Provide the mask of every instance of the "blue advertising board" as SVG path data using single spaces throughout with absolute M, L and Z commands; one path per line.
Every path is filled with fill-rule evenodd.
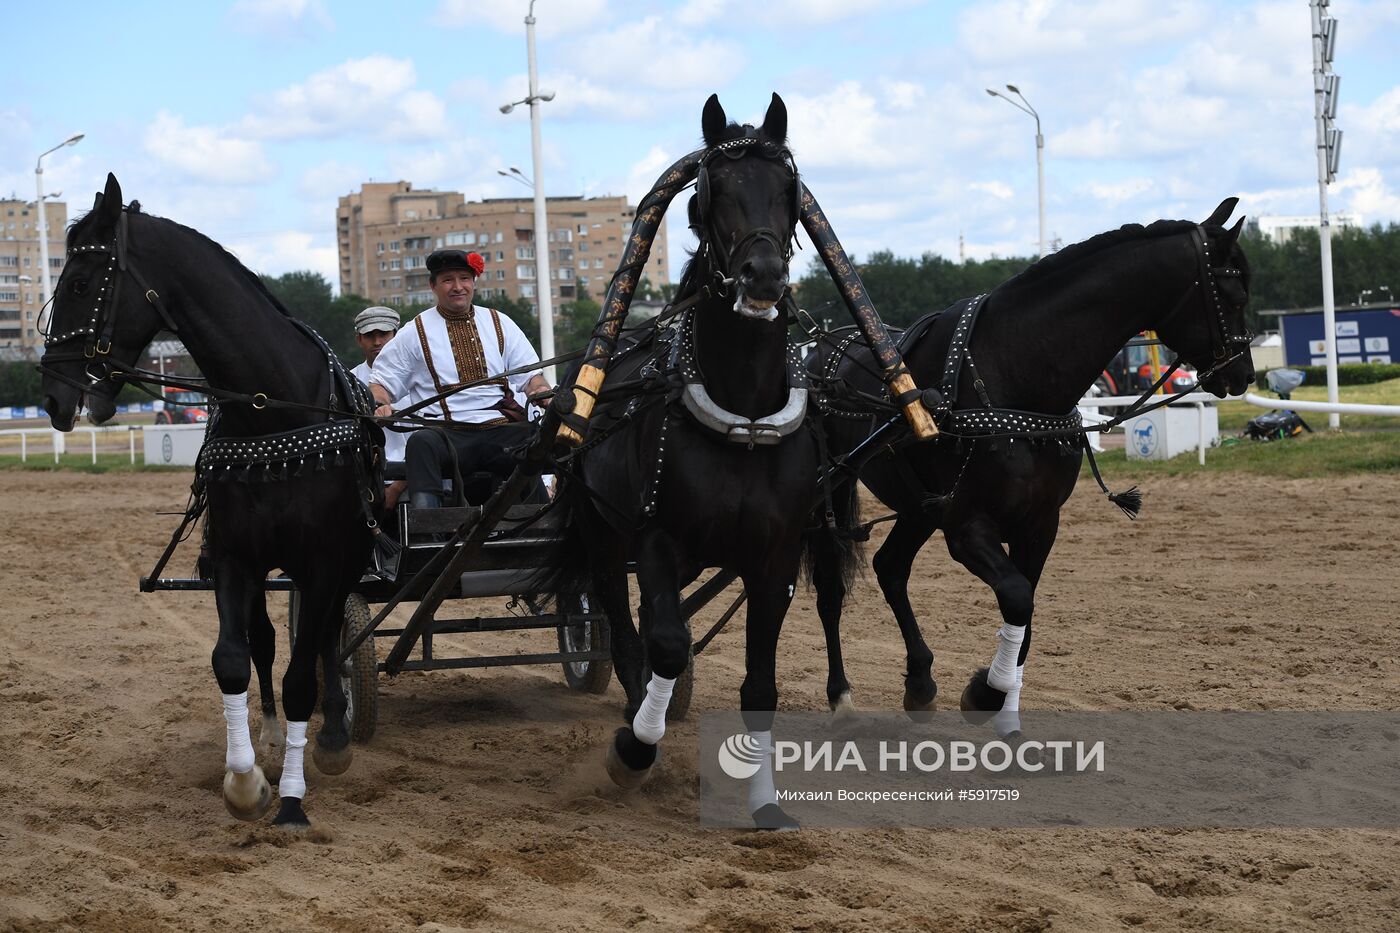
M 1400 307 L 1349 311 L 1335 311 L 1335 323 L 1338 363 L 1390 363 L 1400 359 Z M 1323 316 L 1320 311 L 1301 314 L 1280 315 L 1279 321 L 1286 364 L 1290 366 L 1325 365 L 1326 358 Z

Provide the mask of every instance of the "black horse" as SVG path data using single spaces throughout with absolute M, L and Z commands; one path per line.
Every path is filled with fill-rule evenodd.
M 731 124 L 714 95 L 703 108 L 704 156 L 688 211 L 701 245 L 683 273 L 675 301 L 704 296 L 684 313 L 671 334 L 615 354 L 585 443 L 563 486 L 561 505 L 571 511 L 573 564 L 562 569 L 578 585 L 591 577 L 593 594 L 613 622 L 612 643 L 616 669 L 627 695 L 626 722 L 608 751 L 608 772 L 625 787 L 645 781 L 656 760 L 672 686 L 690 661 L 691 637 L 680 611 L 679 591 L 705 567 L 721 567 L 739 574 L 747 591 L 746 670 L 740 701 L 750 730 L 767 742 L 776 705 L 775 657 L 779 632 L 797 581 L 802 539 L 816 481 L 817 451 L 805 416 L 806 388 L 779 303 L 787 286 L 797 211 L 798 175 L 785 144 L 787 111 L 776 93 L 760 128 Z M 786 825 L 766 770 L 755 781 L 750 801 L 759 825 Z M 634 559 L 641 598 L 642 636 L 632 625 L 626 582 L 627 564 Z M 608 388 L 636 378 L 659 391 L 609 402 Z
M 1178 220 L 1126 226 L 1048 256 L 989 293 L 918 321 L 900 340 L 904 358 L 919 385 L 944 388 L 943 434 L 933 443 L 905 444 L 870 460 L 858 477 L 898 518 L 873 559 L 873 569 L 906 643 L 905 710 L 932 710 L 937 688 L 931 672 L 933 657 L 919 630 L 906 590 L 914 558 L 935 530 L 943 529 L 950 555 L 994 590 L 1003 619 L 994 664 L 975 673 L 961 700 L 965 712 L 1005 712 L 996 725 L 1003 734 L 1015 731 L 1023 668 L 1030 645 L 1034 591 L 1055 540 L 1061 507 L 1076 485 L 1083 455 L 1075 406 L 1126 340 L 1148 328 L 1197 369 L 1200 385 L 1220 397 L 1241 392 L 1254 379 L 1243 315 L 1249 287 L 1248 263 L 1237 241 L 1242 222 L 1223 229 L 1238 200 L 1231 197 L 1201 225 Z M 855 482 L 851 481 L 832 500 L 837 521 L 811 538 L 812 573 L 829 653 L 828 701 L 837 713 L 852 704 L 841 657 L 839 623 L 855 552 L 842 532 L 858 524 Z M 820 343 L 805 361 L 810 371 L 878 396 L 870 355 L 853 334 Z M 833 455 L 846 454 L 870 434 L 876 417 L 834 394 L 822 399 L 824 429 Z M 966 312 L 981 304 L 974 326 Z
M 276 824 L 305 827 L 303 759 L 306 725 L 317 699 L 316 656 L 324 663 L 324 723 L 312 754 L 321 772 L 335 775 L 349 768 L 351 753 L 336 653 L 342 608 L 350 588 L 367 566 L 372 541 L 370 510 L 380 485 L 373 477 L 378 428 L 366 429 L 348 413 L 364 410 L 363 391 L 314 332 L 295 321 L 253 274 L 213 240 L 179 224 L 124 206 L 118 181 L 109 174 L 105 192 L 67 234 L 68 259 L 57 286 L 43 363 L 44 406 L 55 429 L 69 431 L 82 403 L 97 424 L 113 416 L 118 382 L 108 377 L 130 370 L 161 328 L 176 332 L 211 385 L 252 398 L 221 403 L 198 464 L 192 502 L 207 502 L 207 565 L 214 579 L 220 629 L 211 662 L 224 699 L 228 742 L 224 796 L 229 811 L 241 819 L 259 819 L 271 804 L 271 791 L 250 744 L 247 704 L 251 660 L 258 672 L 263 720 L 260 743 L 265 753 L 282 742 L 271 680 L 276 635 L 266 611 L 264 580 L 273 567 L 286 571 L 302 594 L 298 632 L 283 683 L 283 704 L 288 726 Z M 280 406 L 278 399 L 342 414 Z

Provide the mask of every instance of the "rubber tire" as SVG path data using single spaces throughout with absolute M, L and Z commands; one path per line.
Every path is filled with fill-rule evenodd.
M 373 737 L 377 724 L 378 700 L 378 685 L 377 654 L 373 638 L 369 638 L 358 647 L 342 674 L 342 685 L 347 697 L 347 726 L 352 740 L 364 744 Z M 343 614 L 344 619 L 338 643 L 342 648 L 367 626 L 372 617 L 364 596 L 352 592 L 347 598 Z M 288 622 L 289 640 L 294 643 L 297 633 L 300 604 L 300 593 L 294 589 L 289 592 Z M 318 694 L 325 692 L 322 667 L 318 662 L 316 666 Z
M 594 694 L 601 694 L 606 692 L 612 680 L 614 663 L 609 659 L 580 662 L 565 662 L 561 664 L 566 682 L 571 689 Z M 607 624 L 606 619 L 602 625 L 594 625 L 577 635 L 586 635 L 586 645 L 583 638 L 574 635 L 586 623 L 575 626 L 560 625 L 557 629 L 558 643 L 560 652 L 580 650 L 599 650 L 605 643 L 605 634 L 603 626 Z M 559 595 L 555 605 L 575 611 L 588 606 L 587 597 Z
M 165 425 L 170 425 L 172 422 L 171 417 L 164 411 L 156 413 L 154 424 L 158 426 Z

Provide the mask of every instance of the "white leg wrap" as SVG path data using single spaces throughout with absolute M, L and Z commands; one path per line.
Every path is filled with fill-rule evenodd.
M 773 748 L 771 731 L 748 733 L 758 744 L 759 769 L 748 781 L 748 797 L 750 813 L 754 813 L 765 805 L 777 803 L 773 774 Z
M 1012 626 L 1004 623 L 998 632 L 998 644 L 995 656 L 989 670 L 988 683 L 997 690 L 1008 691 L 1015 685 L 1015 675 L 1022 643 L 1024 639 L 1025 630 L 1023 626 Z
M 306 733 L 308 724 L 304 722 L 288 722 L 282 775 L 279 784 L 279 796 L 283 798 L 294 797 L 300 799 L 304 797 L 306 787 L 304 775 L 304 749 L 307 743 Z
M 1012 688 L 1006 692 L 1006 699 L 1002 709 L 994 718 L 994 730 L 998 736 L 1004 736 L 1021 729 L 1019 714 L 1019 699 L 1023 684 L 1024 666 L 1016 668 L 1015 682 Z
M 646 695 L 635 717 L 632 725 L 634 733 L 638 739 L 647 744 L 657 744 L 664 735 L 666 726 L 665 716 L 676 680 L 664 678 L 653 674 L 646 691 Z
M 226 769 L 238 773 L 250 772 L 255 763 L 255 752 L 251 741 L 248 714 L 248 695 L 246 691 L 236 695 L 222 695 L 227 738 L 226 753 Z

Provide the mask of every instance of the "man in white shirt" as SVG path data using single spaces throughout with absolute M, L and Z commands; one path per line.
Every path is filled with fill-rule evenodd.
M 401 321 L 400 315 L 396 310 L 382 306 L 372 306 L 361 311 L 353 321 L 356 342 L 365 360 L 351 370 L 367 387 L 371 381 L 373 365 L 381 350 L 398 331 Z M 407 434 L 392 430 L 386 427 L 384 431 L 385 442 L 384 453 L 386 461 L 402 462 L 405 458 Z M 386 508 L 393 509 L 406 487 L 404 480 L 396 480 L 386 484 L 385 497 Z
M 383 346 L 377 357 L 368 383 L 379 405 L 376 415 L 392 414 L 395 398 L 414 404 L 459 386 L 490 379 L 475 387 L 463 389 L 417 412 L 452 423 L 447 430 L 419 430 L 410 435 L 406 450 L 408 491 L 413 508 L 435 508 L 442 504 L 441 481 L 455 459 L 463 477 L 482 470 L 506 477 L 516 465 L 509 452 L 529 439 L 532 429 L 514 395 L 518 390 L 529 396 L 551 389 L 538 368 L 508 377 L 502 373 L 539 364 L 538 355 L 520 328 L 506 316 L 472 303 L 476 278 L 485 268 L 481 255 L 451 248 L 433 252 L 426 260 L 430 284 L 438 303 L 423 312 Z

